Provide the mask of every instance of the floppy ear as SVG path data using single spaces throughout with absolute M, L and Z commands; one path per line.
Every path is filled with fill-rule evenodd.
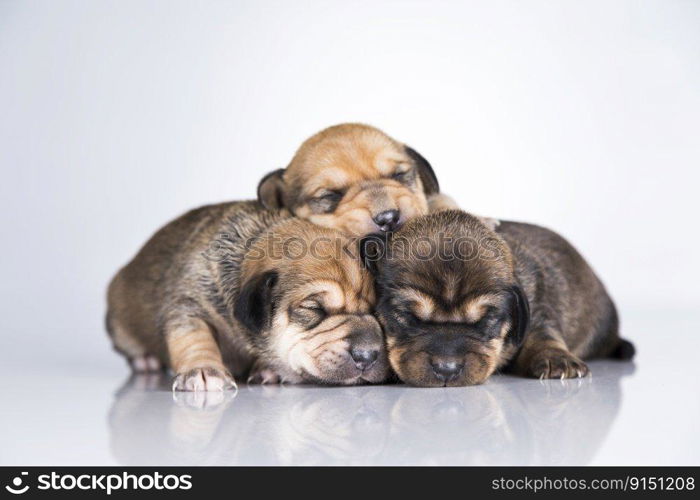
M 284 169 L 281 168 L 265 175 L 258 185 L 257 192 L 258 201 L 268 210 L 280 209 L 284 207 L 283 195 L 284 193 L 283 189 L 284 187 L 283 177 Z
M 523 341 L 529 325 L 530 315 L 529 302 L 522 289 L 518 284 L 509 289 L 512 295 L 511 318 L 511 327 L 506 339 L 518 346 L 523 343 Z
M 386 246 L 388 236 L 379 234 L 370 234 L 359 241 L 359 249 L 360 259 L 363 266 L 370 271 L 371 274 L 376 275 L 379 270 L 380 261 L 384 258 L 387 245 Z
M 234 317 L 253 333 L 258 333 L 268 326 L 271 322 L 273 307 L 272 292 L 277 281 L 278 275 L 276 271 L 269 271 L 252 278 L 242 286 L 234 307 Z
M 404 146 L 406 152 L 414 162 L 417 168 L 419 176 L 423 185 L 425 194 L 430 195 L 435 194 L 440 192 L 438 180 L 431 165 L 423 156 L 413 149 L 407 146 Z

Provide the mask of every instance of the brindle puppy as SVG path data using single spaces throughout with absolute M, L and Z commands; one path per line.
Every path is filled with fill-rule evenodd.
M 233 377 L 244 376 L 255 362 L 252 376 L 263 381 L 314 382 L 341 384 L 382 381 L 389 371 L 380 326 L 371 314 L 374 297 L 371 278 L 354 257 L 338 250 L 349 241 L 336 231 L 319 227 L 308 222 L 264 210 L 257 202 L 236 202 L 207 206 L 191 211 L 165 226 L 151 238 L 131 262 L 118 273 L 109 286 L 107 327 L 116 349 L 127 357 L 136 371 L 154 371 L 165 365 L 176 373 L 174 390 L 220 390 L 234 386 Z
M 334 228 L 354 237 L 382 231 L 393 231 L 410 218 L 429 212 L 428 198 L 440 200 L 438 181 L 430 164 L 414 150 L 373 127 L 361 124 L 341 124 L 321 131 L 303 143 L 286 169 L 280 169 L 265 176 L 258 186 L 258 199 L 268 209 L 286 208 L 292 214 L 321 226 Z
M 496 369 L 511 368 L 519 374 L 542 378 L 584 377 L 589 369 L 582 359 L 597 357 L 631 358 L 635 352 L 632 344 L 619 338 L 617 310 L 602 284 L 578 252 L 560 236 L 544 228 L 515 222 L 502 222 L 495 233 L 475 217 L 459 211 L 446 211 L 411 220 L 385 244 L 384 237 L 368 238 L 363 242 L 365 263 L 377 274 L 378 305 L 377 314 L 384 328 L 391 366 L 403 381 L 418 386 L 453 386 L 483 383 Z

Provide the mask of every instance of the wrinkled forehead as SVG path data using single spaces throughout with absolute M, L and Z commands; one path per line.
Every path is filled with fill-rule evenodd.
M 300 300 L 309 295 L 318 294 L 328 306 L 351 310 L 364 309 L 372 305 L 374 301 L 374 288 L 372 278 L 367 270 L 362 266 L 357 254 L 356 243 L 353 239 L 342 237 L 335 231 L 321 229 L 308 223 L 300 223 L 299 226 L 308 229 L 305 233 L 294 240 L 294 246 L 291 238 L 281 240 L 288 244 L 279 246 L 278 253 L 283 255 L 282 260 L 274 264 L 285 276 L 285 280 L 293 297 Z
M 438 321 L 478 321 L 490 307 L 501 307 L 508 296 L 503 292 L 514 279 L 507 263 L 501 261 L 485 262 L 477 258 L 467 261 L 452 258 L 443 260 L 438 256 L 424 260 L 416 257 L 408 257 L 404 255 L 388 255 L 380 271 L 380 284 L 387 289 L 394 305 L 407 307 L 420 319 Z
M 301 302 L 307 300 L 315 300 L 329 312 L 364 313 L 371 311 L 374 303 L 374 294 L 372 289 L 364 286 L 353 287 L 346 281 L 338 281 L 326 278 L 317 278 L 295 285 L 290 294 L 291 301 Z
M 279 283 L 286 287 L 285 292 L 302 291 L 315 287 L 339 290 L 350 295 L 355 294 L 367 300 L 373 300 L 374 292 L 373 281 L 367 270 L 361 265 L 357 250 L 357 242 L 336 230 L 321 227 L 304 220 L 292 217 L 277 225 L 262 237 L 254 241 L 246 254 L 242 270 L 242 280 L 245 281 L 255 275 L 274 270 L 280 277 Z

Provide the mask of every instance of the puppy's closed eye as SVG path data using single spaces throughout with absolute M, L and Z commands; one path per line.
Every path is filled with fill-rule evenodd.
M 313 212 L 318 213 L 329 213 L 333 212 L 343 197 L 343 193 L 339 191 L 324 191 L 309 200 L 309 205 Z
M 409 168 L 399 167 L 391 176 L 392 179 L 402 183 L 403 184 L 412 184 L 415 180 L 416 175 L 415 174 L 415 169 L 410 167 Z
M 290 320 L 308 329 L 314 328 L 316 326 L 327 316 L 326 312 L 318 302 L 311 300 L 305 300 L 296 307 L 290 310 Z
M 418 316 L 410 309 L 406 309 L 404 310 L 396 310 L 396 316 L 400 323 L 407 325 L 417 325 L 425 321 Z
M 506 314 L 498 308 L 494 306 L 487 306 L 486 310 L 482 317 L 474 324 L 479 331 L 489 338 L 497 336 L 506 317 Z

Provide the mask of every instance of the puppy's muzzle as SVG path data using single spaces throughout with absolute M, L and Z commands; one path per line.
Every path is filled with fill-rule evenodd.
M 373 367 L 379 358 L 383 347 L 381 332 L 371 327 L 359 328 L 353 331 L 349 337 L 349 353 L 355 365 L 360 372 L 367 372 Z
M 373 220 L 380 230 L 384 232 L 390 232 L 394 231 L 399 228 L 400 223 L 400 214 L 399 210 L 392 209 L 381 212 L 373 217 Z
M 377 382 L 381 381 L 386 377 L 388 370 L 388 360 L 380 327 L 368 323 L 365 325 L 358 325 L 346 339 L 348 343 L 347 353 L 348 377 L 356 377 L 369 382 Z

